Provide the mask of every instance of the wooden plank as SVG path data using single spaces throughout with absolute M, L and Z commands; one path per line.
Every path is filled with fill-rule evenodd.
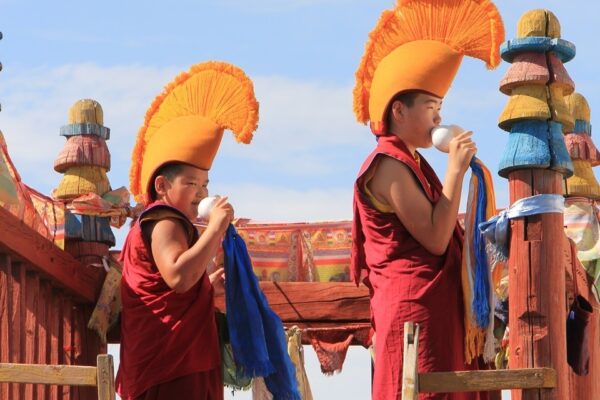
M 419 393 L 439 393 L 462 392 L 470 392 L 511 389 L 555 388 L 557 383 L 556 371 L 550 368 L 537 368 L 533 369 L 503 370 L 467 371 L 443 372 L 423 373 L 418 375 L 418 383 Z
M 25 364 L 35 364 L 37 361 L 37 323 L 37 307 L 39 288 L 39 276 L 37 272 L 31 271 L 26 271 L 26 282 L 25 303 L 26 307 L 25 324 Z M 30 385 L 25 385 L 25 399 L 31 399 L 37 397 L 37 387 Z
M 342 326 L 346 324 L 365 327 L 370 325 L 370 309 L 368 288 L 361 284 L 358 288 L 351 282 L 258 282 L 261 288 L 274 312 L 281 318 L 285 326 L 292 326 L 296 325 L 301 328 L 333 328 Z M 109 330 L 108 343 L 120 343 L 120 329 L 116 328 Z M 224 295 L 215 296 L 215 306 L 222 311 L 225 311 L 225 300 Z
M 26 274 L 25 267 L 21 264 L 10 261 L 12 269 L 10 282 L 12 290 L 11 319 L 11 349 L 10 362 L 15 363 L 21 363 L 25 361 L 25 342 L 23 337 L 25 330 L 25 303 L 26 281 Z M 24 385 L 16 384 L 12 385 L 14 396 L 20 399 L 24 399 Z
M 10 283 L 10 279 L 12 272 L 10 257 L 5 254 L 0 254 L 0 362 L 5 363 L 10 362 L 11 339 L 10 336 L 10 317 L 12 294 L 12 289 Z M 0 384 L 0 399 L 5 400 L 11 400 L 13 397 L 11 390 L 12 388 L 10 384 Z
M 370 322 L 369 291 L 363 284 L 357 288 L 353 283 L 337 283 L 329 282 L 325 283 L 307 282 L 260 282 L 260 286 L 274 312 L 281 318 L 284 323 L 297 322 L 303 322 L 307 323 L 321 321 L 335 322 L 339 323 L 348 322 Z M 224 311 L 225 307 L 224 296 L 219 296 L 215 298 L 216 307 Z
M 82 324 L 81 315 L 81 305 L 75 304 L 73 308 L 73 321 L 72 330 L 73 340 L 72 344 L 73 348 L 73 364 L 80 366 L 85 364 L 82 359 L 84 354 L 83 349 L 83 340 L 82 335 L 84 334 L 83 329 L 85 329 L 85 324 Z M 71 390 L 72 400 L 82 400 L 85 398 L 81 396 L 81 393 L 78 387 L 72 387 Z
M 37 315 L 37 364 L 44 365 L 49 363 L 48 344 L 49 340 L 48 333 L 48 306 L 50 302 L 50 295 L 51 291 L 49 282 L 45 280 L 41 280 L 39 286 L 39 293 Z M 38 385 L 37 390 L 37 400 L 46 400 L 48 392 L 48 387 L 45 385 Z
M 100 354 L 105 354 L 106 350 L 104 345 L 102 345 L 99 337 L 96 332 L 87 328 L 87 323 L 92 313 L 93 309 L 91 306 L 84 305 L 80 305 L 80 327 L 77 329 L 81 329 L 82 347 L 81 365 L 87 365 L 91 366 L 97 364 L 97 356 Z M 81 399 L 94 399 L 97 395 L 97 390 L 93 388 L 85 387 L 78 388 Z
M 62 302 L 62 294 L 59 290 L 53 289 L 50 300 L 48 323 L 49 347 L 49 363 L 52 365 L 57 365 L 62 363 L 61 359 L 62 347 L 61 349 L 62 339 L 62 312 L 61 308 Z M 49 396 L 50 400 L 59 400 L 63 398 L 59 395 L 59 388 L 55 385 L 49 387 Z
M 62 298 L 62 341 L 61 364 L 70 365 L 74 364 L 73 355 L 73 302 L 69 296 L 64 295 Z M 72 391 L 70 386 L 63 386 L 59 388 L 59 392 L 64 400 L 72 400 Z
M 403 366 L 402 377 L 402 400 L 418 400 L 418 394 L 420 390 L 419 384 L 418 365 L 418 351 L 419 325 L 412 322 L 405 322 L 404 325 Z
M 90 366 L 42 365 L 12 364 L 0 363 L 0 382 L 16 382 L 23 383 L 73 385 L 92 386 L 96 386 L 96 368 Z
M 97 356 L 97 374 L 98 396 L 98 400 L 115 400 L 114 371 L 112 355 L 102 354 Z
M 52 278 L 55 283 L 65 288 L 80 299 L 88 303 L 94 303 L 103 282 L 98 282 L 93 273 L 84 267 L 70 255 L 57 247 L 47 239 L 26 225 L 16 217 L 1 207 L 0 208 L 0 248 L 4 248 L 9 254 L 15 255 L 31 264 L 33 268 Z

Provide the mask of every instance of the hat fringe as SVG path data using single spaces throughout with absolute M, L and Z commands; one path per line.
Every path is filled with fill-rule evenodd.
M 368 107 L 370 86 L 376 69 L 381 60 L 399 46 L 416 40 L 434 40 L 444 43 L 461 54 L 480 59 L 485 62 L 488 68 L 494 68 L 500 64 L 499 46 L 504 40 L 504 28 L 501 16 L 495 5 L 490 0 L 399 0 L 394 10 L 387 10 L 383 12 L 374 30 L 370 33 L 364 54 L 356 73 L 356 84 L 354 90 L 354 111 L 358 122 L 366 123 L 369 119 Z
M 151 139 L 153 134 L 164 125 L 175 118 L 194 115 L 206 117 L 222 128 L 231 130 L 238 142 L 249 144 L 257 127 L 259 105 L 255 97 L 252 82 L 240 68 L 224 62 L 212 61 L 193 65 L 188 72 L 183 72 L 167 85 L 161 94 L 156 97 L 146 113 L 144 123 L 138 133 L 132 156 L 132 166 L 130 172 L 130 184 L 132 192 L 137 200 L 143 191 L 141 185 L 141 172 L 146 145 Z
M 400 44 L 397 37 L 398 33 L 398 22 L 394 10 L 385 10 L 381 15 L 377 24 L 371 33 L 365 47 L 365 52 L 361 60 L 358 68 L 355 74 L 356 82 L 353 92 L 354 100 L 354 111 L 358 122 L 366 124 L 369 120 L 369 96 L 373 77 L 377 66 L 381 60 Z

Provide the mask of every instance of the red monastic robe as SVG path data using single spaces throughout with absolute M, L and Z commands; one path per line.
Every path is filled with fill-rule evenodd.
M 418 366 L 419 372 L 450 371 L 473 369 L 464 363 L 464 347 L 463 307 L 460 272 L 463 231 L 457 224 L 445 254 L 441 256 L 431 254 L 410 234 L 394 213 L 384 213 L 377 210 L 363 191 L 363 176 L 377 157 L 390 156 L 405 164 L 413 173 L 430 202 L 435 205 L 441 195 L 442 186 L 434 171 L 421 156 L 420 166 L 401 140 L 395 135 L 380 137 L 377 147 L 365 161 L 359 173 L 354 190 L 353 242 L 351 271 L 357 284 L 362 273 L 367 272 L 365 283 L 370 287 L 372 320 L 376 335 L 375 340 L 376 346 L 373 391 L 372 395 L 374 400 L 395 400 L 401 397 L 402 381 L 403 327 L 405 321 L 420 323 Z M 474 393 L 458 393 L 454 394 L 421 394 L 420 399 L 474 400 L 488 397 Z
M 145 210 L 130 231 L 125 242 L 121 256 L 123 267 L 121 289 L 122 301 L 120 366 L 117 377 L 117 390 L 123 399 L 180 399 L 222 400 L 223 394 L 218 337 L 214 313 L 213 289 L 206 272 L 194 287 L 184 293 L 177 293 L 170 288 L 163 279 L 155 264 L 149 242 L 143 235 L 141 225 L 148 221 L 166 218 L 179 219 L 188 235 L 190 247 L 198 238 L 198 233 L 187 217 L 175 208 L 161 203 L 155 203 Z

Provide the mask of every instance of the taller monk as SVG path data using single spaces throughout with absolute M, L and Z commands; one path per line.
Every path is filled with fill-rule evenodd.
M 370 289 L 373 327 L 376 335 L 374 380 L 372 398 L 378 400 L 400 399 L 402 387 L 403 325 L 407 320 L 420 324 L 418 372 L 467 370 L 477 368 L 464 362 L 464 316 L 460 273 L 463 232 L 457 221 L 463 178 L 476 149 L 470 131 L 459 135 L 451 141 L 447 168 L 443 187 L 433 170 L 416 149 L 432 147 L 431 129 L 440 124 L 442 102 L 465 55 L 482 59 L 490 69 L 500 64 L 498 46 L 504 39 L 503 22 L 494 4 L 485 0 L 400 0 L 394 10 L 385 10 L 371 35 L 356 75 L 357 80 L 354 92 L 354 110 L 359 122 L 368 123 L 377 138 L 376 148 L 365 160 L 354 184 L 354 203 L 352 264 L 351 273 L 357 285 L 362 278 Z M 487 393 L 421 394 L 419 399 L 473 400 L 489 398 Z

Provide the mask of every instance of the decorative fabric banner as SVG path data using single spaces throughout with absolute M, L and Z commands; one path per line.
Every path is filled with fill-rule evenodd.
M 350 282 L 349 273 L 351 238 L 351 221 L 341 221 L 339 222 L 292 223 L 248 223 L 241 225 L 237 225 L 237 231 L 246 243 L 252 260 L 254 270 L 259 280 L 285 282 L 295 281 L 308 282 Z
M 248 377 L 264 377 L 268 389 L 277 400 L 300 400 L 300 396 L 297 386 L 294 367 L 287 352 L 287 342 L 282 322 L 269 306 L 265 296 L 260 289 L 257 278 L 254 274 L 250 258 L 244 241 L 237 233 L 234 227 L 230 225 L 227 230 L 223 244 L 225 273 L 227 278 L 225 282 L 225 291 L 228 327 L 230 340 L 234 354 L 234 358 L 241 374 Z
M 596 203 L 592 200 L 582 197 L 571 197 L 566 199 L 566 206 L 564 214 L 565 232 L 568 237 L 574 241 L 577 247 L 577 258 L 581 261 L 587 272 L 593 279 L 593 290 L 596 300 L 600 302 L 600 224 L 598 218 L 598 209 Z
M 512 205 L 508 209 L 504 210 L 498 215 L 479 225 L 479 229 L 485 236 L 489 246 L 493 257 L 503 261 L 507 261 L 509 252 L 508 239 L 509 221 L 510 219 L 546 213 L 563 213 L 565 208 L 564 203 L 564 196 L 556 194 L 541 194 L 518 200 Z
M 64 207 L 61 202 L 56 202 L 28 187 L 23 183 L 8 153 L 8 149 L 2 133 L 0 131 L 0 207 L 11 213 L 25 224 L 61 248 L 64 248 Z
M 477 227 L 489 218 L 496 214 L 495 197 L 491 173 L 480 160 L 474 157 L 470 164 L 472 171 L 465 220 L 465 238 L 463 248 L 463 255 L 461 277 L 465 310 L 465 359 L 467 363 L 483 353 L 485 361 L 491 361 L 495 355 L 494 349 L 492 315 L 491 310 L 494 303 L 494 288 L 498 282 L 492 282 L 492 270 L 496 268 L 496 263 L 490 264 L 486 250 L 484 237 Z
M 73 200 L 68 204 L 67 208 L 74 213 L 84 215 L 106 217 L 110 217 L 110 225 L 116 228 L 120 228 L 126 221 L 128 217 L 135 219 L 139 213 L 143 210 L 143 205 L 139 204 L 135 207 L 130 207 L 129 201 L 130 195 L 128 191 L 125 187 L 121 187 L 106 193 L 101 196 L 95 193 L 91 192 L 78 197 Z

